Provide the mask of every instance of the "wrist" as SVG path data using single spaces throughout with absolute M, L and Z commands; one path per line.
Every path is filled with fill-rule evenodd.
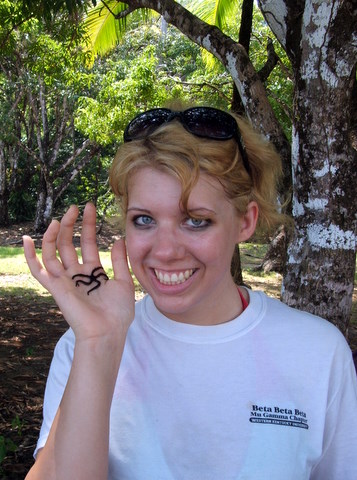
M 120 364 L 125 344 L 126 336 L 118 336 L 108 335 L 99 337 L 83 338 L 76 339 L 72 368 L 80 374 L 81 378 L 95 378 L 94 382 L 99 382 L 103 388 L 106 384 L 110 389 L 114 387 Z

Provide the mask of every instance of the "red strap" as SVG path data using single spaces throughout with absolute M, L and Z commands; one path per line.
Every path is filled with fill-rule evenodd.
M 243 295 L 239 287 L 237 287 L 240 298 L 242 302 L 243 307 L 243 311 L 247 308 L 249 304 L 248 303 L 248 302 Z

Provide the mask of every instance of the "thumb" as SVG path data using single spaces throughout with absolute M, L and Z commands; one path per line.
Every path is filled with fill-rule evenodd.
M 132 278 L 129 269 L 126 250 L 125 242 L 126 241 L 122 238 L 114 242 L 111 252 L 112 266 L 113 264 L 114 279 L 117 280 L 129 281 L 132 282 Z

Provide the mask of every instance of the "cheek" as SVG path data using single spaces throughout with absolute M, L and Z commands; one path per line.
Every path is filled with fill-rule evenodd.
M 127 254 L 129 258 L 129 260 L 132 265 L 141 257 L 142 253 L 142 248 L 141 244 L 140 239 L 137 238 L 137 236 L 132 234 L 129 229 L 126 233 L 126 244 Z
M 150 241 L 145 235 L 138 235 L 135 231 L 133 232 L 129 230 L 126 235 L 127 252 L 130 264 L 133 269 L 139 269 L 146 257 L 149 253 L 151 248 Z
M 211 238 L 204 241 L 199 242 L 195 245 L 195 249 L 196 255 L 201 261 L 207 265 L 216 265 L 220 267 L 226 267 L 226 264 L 230 264 L 234 249 L 235 245 L 234 241 L 228 241 L 227 236 L 221 235 L 216 235 Z

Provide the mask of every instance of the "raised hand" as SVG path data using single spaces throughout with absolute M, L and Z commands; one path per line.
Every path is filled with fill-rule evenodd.
M 73 244 L 73 228 L 78 216 L 78 208 L 72 205 L 60 222 L 53 220 L 44 235 L 42 246 L 42 264 L 36 256 L 33 240 L 29 237 L 24 237 L 24 249 L 26 259 L 32 274 L 54 297 L 65 318 L 74 331 L 77 341 L 83 339 L 121 335 L 125 334 L 134 316 L 134 287 L 127 262 L 125 245 L 123 239 L 115 242 L 111 254 L 114 275 L 114 279 L 109 279 L 101 265 L 100 258 L 96 242 L 96 213 L 94 205 L 89 202 L 84 209 L 81 239 L 81 250 L 83 263 L 79 263 L 78 257 Z

